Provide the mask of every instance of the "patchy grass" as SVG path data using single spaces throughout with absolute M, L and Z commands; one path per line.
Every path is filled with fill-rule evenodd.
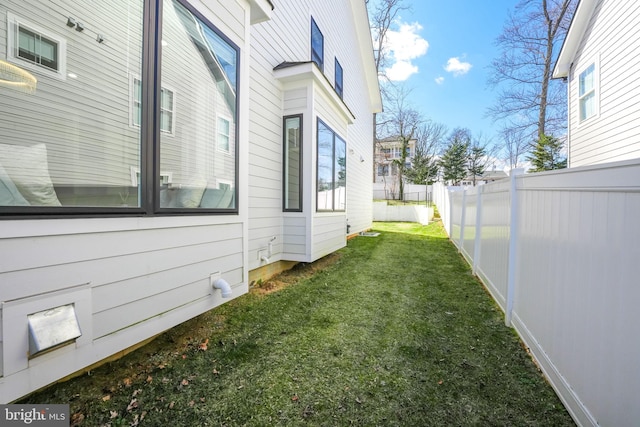
M 224 426 L 347 426 L 406 426 L 481 425 L 554 426 L 575 425 L 510 328 L 505 328 L 501 313 L 443 233 L 440 224 L 378 223 L 373 229 L 382 233 L 378 238 L 360 237 L 350 240 L 347 247 L 319 263 L 302 266 L 262 285 L 248 294 L 165 333 L 150 344 L 120 360 L 103 366 L 89 374 L 51 387 L 24 400 L 33 403 L 70 403 L 75 425 Z

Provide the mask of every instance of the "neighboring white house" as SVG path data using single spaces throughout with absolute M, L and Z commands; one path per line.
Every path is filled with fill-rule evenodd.
M 374 155 L 374 164 L 375 170 L 374 183 L 380 183 L 384 184 L 385 190 L 390 193 L 397 193 L 399 185 L 398 164 L 402 156 L 402 142 L 393 136 L 379 141 L 375 144 Z M 418 140 L 412 139 L 407 144 L 406 151 L 405 168 L 410 168 L 412 164 L 412 160 L 415 153 L 415 147 Z
M 495 168 L 490 170 L 485 171 L 482 175 L 477 175 L 475 178 L 475 185 L 482 185 L 508 178 L 508 174 L 501 170 L 495 170 Z M 461 184 L 463 186 L 474 186 L 474 176 L 470 175 L 465 177 Z
M 621 0 L 580 0 L 568 33 L 553 72 L 553 78 L 566 78 L 568 82 L 568 162 L 571 167 L 640 158 L 640 78 L 640 57 L 638 53 L 640 34 L 637 30 L 640 25 L 640 8 L 636 2 Z
M 347 217 L 352 234 L 371 227 L 373 113 L 382 109 L 366 11 L 363 0 L 314 2 L 310 0 L 185 0 L 98 2 L 87 0 L 10 0 L 0 3 L 0 307 L 0 403 L 9 402 L 141 342 L 248 291 L 250 280 L 281 270 L 298 261 L 311 262 L 346 245 Z

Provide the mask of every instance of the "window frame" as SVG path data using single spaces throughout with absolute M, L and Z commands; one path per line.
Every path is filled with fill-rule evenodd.
M 231 122 L 230 118 L 224 115 L 220 114 L 216 114 L 216 131 L 215 129 L 216 136 L 216 140 L 215 142 L 217 151 L 227 154 L 231 154 Z M 225 121 L 228 127 L 228 132 L 225 134 L 220 131 L 220 123 L 221 119 Z M 220 140 L 220 136 L 223 136 L 227 138 L 226 144 L 226 148 L 221 147 Z
M 577 74 L 578 75 L 577 82 L 577 95 L 578 124 L 580 125 L 593 119 L 598 117 L 600 112 L 599 97 L 599 60 L 595 59 L 594 60 L 588 61 L 586 66 L 581 69 Z M 584 93 L 581 94 L 581 82 L 588 70 L 592 68 L 593 67 L 592 71 L 593 77 L 592 79 L 593 83 L 592 87 Z M 593 95 L 593 112 L 591 115 L 583 117 L 583 103 L 589 95 Z
M 283 212 L 303 212 L 303 185 L 304 179 L 303 170 L 303 140 L 304 136 L 303 129 L 303 114 L 294 114 L 294 115 L 283 116 Z M 297 147 L 298 151 L 298 162 L 299 166 L 298 179 L 298 207 L 293 208 L 288 206 L 288 187 L 290 180 L 288 173 L 289 157 L 288 146 L 287 121 L 293 119 L 298 119 L 299 131 L 299 138 Z
M 344 70 L 337 58 L 335 58 L 334 86 L 335 92 L 339 95 L 340 99 L 343 99 L 344 91 Z
M 176 92 L 173 88 L 163 85 L 160 91 L 159 114 L 158 121 L 160 128 L 160 132 L 164 134 L 173 136 L 175 135 L 176 121 Z M 140 128 L 141 124 L 137 122 L 138 114 L 137 116 L 138 108 L 140 111 L 140 121 L 142 117 L 142 96 L 138 100 L 136 96 L 136 83 L 140 82 L 140 91 L 142 94 L 142 81 L 139 76 L 133 73 L 130 73 L 130 100 L 129 105 L 130 115 L 130 127 L 136 128 Z M 171 128 L 168 130 L 162 128 L 162 112 L 168 110 L 163 110 L 163 91 L 171 92 L 172 96 L 171 109 L 167 111 L 171 111 Z
M 9 62 L 13 63 L 39 73 L 62 80 L 67 80 L 66 51 L 67 40 L 59 35 L 44 29 L 38 25 L 10 12 L 7 12 L 7 21 L 6 57 Z M 58 68 L 54 69 L 40 63 L 26 59 L 18 54 L 19 46 L 19 38 L 18 33 L 20 28 L 24 28 L 29 31 L 57 44 L 57 51 L 56 53 Z
M 176 91 L 168 86 L 162 86 L 160 89 L 160 97 L 159 108 L 160 110 L 158 120 L 160 127 L 160 131 L 165 134 L 173 136 L 175 135 L 176 121 L 176 104 L 177 106 L 176 97 Z M 162 124 L 162 115 L 163 111 L 169 111 L 171 117 L 170 130 L 163 129 Z M 171 108 L 167 110 L 163 108 L 164 91 L 171 92 Z
M 316 63 L 320 70 L 324 72 L 324 36 L 322 32 L 313 17 L 311 17 L 310 45 L 311 53 L 311 61 Z M 315 41 L 319 41 L 320 45 L 319 47 L 320 51 L 316 50 Z
M 160 206 L 161 189 L 167 186 L 174 177 L 160 169 L 160 153 L 161 137 L 169 134 L 160 130 L 161 92 L 162 37 L 161 33 L 163 18 L 161 1 L 156 2 L 140 0 L 142 11 L 140 48 L 142 53 L 140 58 L 141 104 L 141 118 L 139 146 L 140 153 L 139 172 L 133 171 L 136 180 L 140 176 L 140 185 L 138 189 L 139 203 L 135 206 L 75 206 L 71 205 L 55 206 L 34 205 L 24 206 L 0 206 L 0 220 L 73 218 L 132 217 L 148 217 L 174 215 L 200 216 L 205 215 L 237 215 L 239 211 L 239 153 L 240 143 L 239 132 L 241 117 L 240 100 L 245 89 L 241 76 L 243 51 L 221 30 L 197 10 L 186 0 L 174 0 L 184 7 L 225 42 L 231 50 L 235 51 L 235 94 L 234 119 L 236 124 L 233 131 L 235 151 L 233 171 L 234 179 L 234 206 L 229 208 L 169 208 Z M 66 72 L 66 40 L 56 37 L 65 47 L 58 52 L 65 60 L 60 68 Z M 36 67 L 37 71 L 47 71 L 44 68 L 20 59 L 19 65 L 28 68 Z M 123 122 L 123 127 L 131 126 L 133 116 L 129 110 L 129 123 Z M 7 11 L 7 18 L 26 22 Z M 176 91 L 168 87 L 173 92 L 174 118 L 176 107 Z M 125 90 L 132 94 L 132 83 Z M 39 26 L 31 25 L 31 29 L 40 30 Z M 59 75 L 58 79 L 65 80 L 66 75 Z M 41 31 L 50 38 L 51 32 Z M 174 119 L 173 129 L 176 123 Z
M 317 117 L 316 124 L 316 186 L 315 190 L 316 196 L 316 212 L 346 212 L 346 160 L 347 144 L 346 140 L 339 135 L 325 122 L 321 118 Z M 319 141 L 320 125 L 325 127 L 332 135 L 332 154 L 331 158 L 332 170 L 332 200 L 332 209 L 318 209 L 319 193 L 319 171 L 320 165 L 318 160 L 320 156 L 319 150 L 320 148 Z M 336 166 L 339 162 L 336 158 L 336 140 L 340 140 L 340 142 L 344 144 L 345 166 L 344 164 L 345 182 L 345 205 L 343 209 L 336 208 L 335 203 L 336 199 L 335 186 L 337 182 L 338 171 Z
M 384 176 L 389 176 L 389 165 L 387 164 L 378 164 L 377 167 L 377 176 L 386 177 Z

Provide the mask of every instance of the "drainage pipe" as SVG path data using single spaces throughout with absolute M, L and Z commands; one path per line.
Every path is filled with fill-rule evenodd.
M 214 281 L 213 281 L 212 285 L 214 289 L 220 289 L 221 291 L 222 298 L 228 298 L 232 296 L 232 291 L 231 287 L 228 282 L 221 278 L 219 278 Z

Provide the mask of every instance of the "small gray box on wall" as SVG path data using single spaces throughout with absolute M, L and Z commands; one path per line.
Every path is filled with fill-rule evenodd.
M 68 304 L 28 315 L 29 335 L 29 357 L 35 357 L 41 353 L 59 346 L 73 341 L 82 335 L 75 312 L 75 308 L 74 304 Z

